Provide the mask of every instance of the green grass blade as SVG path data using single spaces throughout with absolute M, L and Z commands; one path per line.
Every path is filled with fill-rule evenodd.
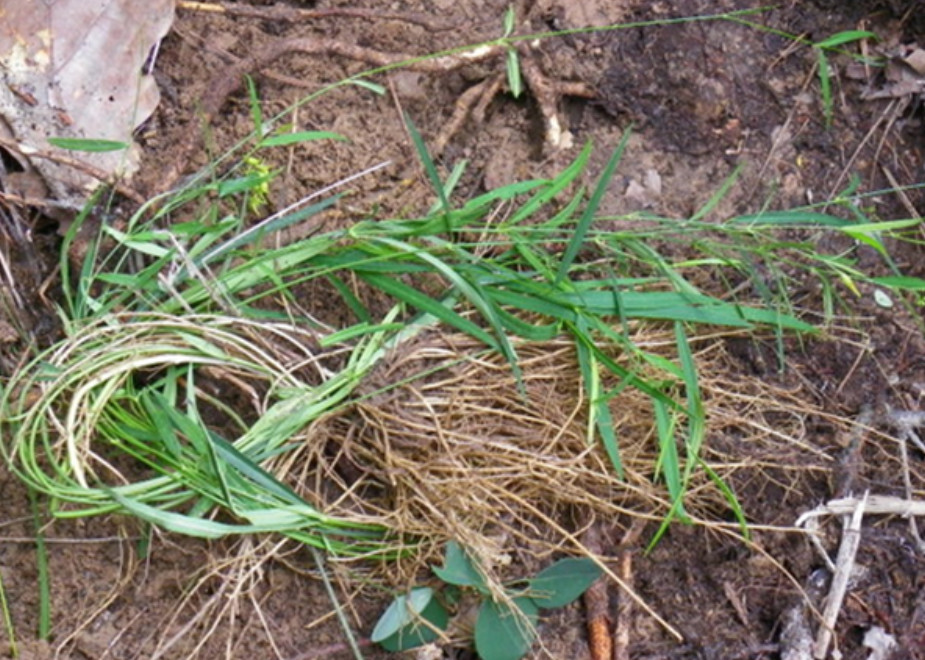
M 264 124 L 262 108 L 257 90 L 253 79 L 250 75 L 244 74 L 245 81 L 252 120 L 254 125 L 255 134 L 261 137 L 264 133 Z
M 450 265 L 429 253 L 400 242 L 385 238 L 380 238 L 378 242 L 400 251 L 407 251 L 431 267 L 440 274 L 475 307 L 491 327 L 495 334 L 495 345 L 508 361 L 520 385 L 520 372 L 515 351 L 506 334 L 504 325 L 500 318 L 496 307 L 491 299 L 478 283 L 469 281 Z
M 340 134 L 329 131 L 302 131 L 298 132 L 289 132 L 272 135 L 262 140 L 258 146 L 262 148 L 283 146 L 287 146 L 312 141 L 323 140 L 328 139 L 338 141 L 347 141 L 346 137 Z
M 823 48 L 816 47 L 817 59 L 817 72 L 820 84 L 820 93 L 825 121 L 826 128 L 830 128 L 833 120 L 833 102 L 831 88 L 831 76 L 827 56 Z
M 700 466 L 723 495 L 732 510 L 734 516 L 739 524 L 743 539 L 750 540 L 751 536 L 750 531 L 745 513 L 733 490 L 706 462 L 700 461 Z
M 736 182 L 744 166 L 740 163 L 724 181 L 722 185 L 712 194 L 710 198 L 689 220 L 689 222 L 696 222 L 701 220 L 709 214 L 719 203 L 726 195 Z
M 589 401 L 588 437 L 589 441 L 593 438 L 596 431 L 615 472 L 621 480 L 624 476 L 624 470 L 621 459 L 612 416 L 608 405 L 610 397 L 605 395 L 602 390 L 598 363 L 588 345 L 587 341 L 578 340 L 575 344 L 581 375 Z M 575 331 L 587 337 L 587 327 L 580 321 L 575 327 Z
M 685 394 L 687 401 L 687 457 L 685 471 L 685 482 L 688 481 L 694 468 L 699 461 L 700 451 L 705 435 L 705 411 L 702 398 L 696 364 L 683 323 L 676 321 L 675 326 L 676 340 L 685 388 Z
M 36 550 L 36 564 L 38 581 L 39 603 L 39 616 L 37 632 L 38 639 L 49 640 L 51 633 L 51 598 L 50 577 L 47 548 L 42 530 L 43 526 L 40 514 L 37 494 L 33 488 L 27 488 L 32 518 L 35 528 Z M 13 635 L 12 622 L 9 618 L 4 595 L 3 605 L 4 613 L 4 619 L 12 646 L 15 650 L 15 640 Z
M 274 216 L 248 229 L 217 247 L 196 261 L 196 266 L 204 266 L 240 247 L 252 243 L 261 237 L 273 232 L 279 231 L 316 214 L 330 207 L 340 199 L 341 195 L 335 195 L 324 200 L 293 212 Z
M 451 195 L 453 191 L 458 184 L 468 165 L 468 161 L 464 159 L 456 162 L 443 187 L 446 195 Z M 442 203 L 439 199 L 428 211 L 429 216 L 437 214 L 443 208 Z
M 662 400 L 652 399 L 655 415 L 656 433 L 659 449 L 658 457 L 656 463 L 656 473 L 663 474 L 671 502 L 681 502 L 683 497 L 683 482 L 679 458 L 676 443 L 676 411 L 669 412 Z
M 817 48 L 826 49 L 832 49 L 844 44 L 865 39 L 879 40 L 879 38 L 875 33 L 864 30 L 848 30 L 840 32 L 814 44 Z
M 791 226 L 797 225 L 838 227 L 851 226 L 853 222 L 834 216 L 802 209 L 791 209 L 793 210 L 768 211 L 761 213 L 734 217 L 728 220 L 727 224 L 744 224 L 749 225 L 753 228 L 768 227 Z
M 451 210 L 445 187 L 436 168 L 435 164 L 428 151 L 422 137 L 408 114 L 405 114 L 405 122 L 419 157 L 432 186 L 437 193 L 444 221 L 444 229 L 447 235 L 452 234 L 452 228 L 449 219 L 449 215 Z
M 219 458 L 245 478 L 253 483 L 267 493 L 275 496 L 283 502 L 303 507 L 312 508 L 309 504 L 287 485 L 281 482 L 254 462 L 247 456 L 226 440 L 214 432 L 209 432 L 208 437 L 214 447 Z
M 557 272 L 556 282 L 560 282 L 566 279 L 572 264 L 580 249 L 584 244 L 586 236 L 601 201 L 610 183 L 617 165 L 621 159 L 631 134 L 631 129 L 627 127 L 621 140 L 604 169 L 596 187 L 577 225 L 564 253 Z
M 479 326 L 456 313 L 444 304 L 425 295 L 413 288 L 397 280 L 387 276 L 366 272 L 358 272 L 359 276 L 373 286 L 392 296 L 398 300 L 432 316 L 457 329 L 472 336 L 500 352 L 501 348 L 494 337 Z
M 540 208 L 544 206 L 575 180 L 578 175 L 584 170 L 592 152 L 591 142 L 587 142 L 575 160 L 533 197 L 524 204 L 504 223 L 504 227 L 516 225 L 532 215 Z

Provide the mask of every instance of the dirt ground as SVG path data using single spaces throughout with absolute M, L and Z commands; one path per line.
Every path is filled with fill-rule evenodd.
M 866 79 L 851 75 L 847 58 L 835 58 L 833 126 L 826 129 L 811 48 L 794 46 L 781 32 L 817 41 L 844 30 L 869 29 L 889 44 L 925 43 L 925 14 L 919 1 L 785 2 L 748 18 L 760 27 L 718 20 L 642 26 L 546 39 L 530 49 L 533 60 L 550 80 L 579 81 L 596 92 L 593 98 L 567 94 L 555 105 L 574 146 L 552 146 L 536 96 L 500 94 L 449 136 L 456 101 L 469 89 L 502 70 L 504 61 L 489 61 L 443 74 L 402 70 L 375 79 L 388 89 L 382 96 L 359 87 L 343 87 L 288 112 L 292 121 L 307 129 L 334 130 L 350 140 L 306 145 L 275 164 L 283 169 L 270 199 L 279 208 L 348 175 L 388 160 L 386 169 L 357 181 L 328 224 L 421 211 L 432 199 L 401 116 L 407 112 L 429 143 L 448 136 L 440 163 L 470 162 L 456 193 L 460 200 L 501 184 L 557 173 L 589 139 L 595 150 L 588 177 L 592 181 L 627 129 L 633 128 L 628 148 L 601 210 L 615 216 L 645 209 L 678 219 L 692 215 L 739 166 L 741 176 L 714 211 L 715 217 L 795 206 L 829 198 L 855 182 L 860 193 L 925 182 L 923 98 L 864 100 L 864 91 L 884 86 L 875 71 Z M 630 518 L 602 521 L 602 546 L 616 568 L 631 557 L 630 581 L 638 595 L 682 636 L 679 640 L 638 607 L 627 610 L 617 588 L 610 589 L 611 617 L 620 613 L 629 635 L 628 658 L 774 659 L 810 657 L 786 654 L 787 618 L 828 575 L 820 556 L 793 526 L 800 514 L 835 497 L 862 492 L 906 496 L 898 465 L 900 448 L 885 410 L 920 411 L 925 393 L 925 342 L 919 308 L 880 308 L 864 290 L 827 338 L 788 344 L 786 370 L 777 366 L 772 340 L 730 339 L 721 345 L 726 384 L 760 381 L 805 403 L 801 440 L 806 451 L 768 457 L 742 446 L 733 421 L 718 421 L 708 439 L 707 455 L 741 466 L 729 480 L 755 528 L 751 545 L 714 528 L 675 525 L 649 555 L 642 551 L 659 524 L 650 520 L 631 544 L 621 545 Z M 309 552 L 290 545 L 246 576 L 202 575 L 202 566 L 279 539 L 251 539 L 208 543 L 162 534 L 147 541 L 137 523 L 120 518 L 52 522 L 46 529 L 53 594 L 51 640 L 36 643 L 37 573 L 29 496 L 17 482 L 4 475 L 0 480 L 0 569 L 24 658 L 114 658 L 352 658 Z M 420 26 L 401 19 L 336 15 L 299 23 L 179 8 L 174 28 L 163 43 L 155 71 L 164 99 L 140 138 L 146 154 L 138 188 L 156 190 L 180 153 L 199 105 L 224 71 L 282 38 L 316 36 L 386 52 L 416 55 L 497 37 L 507 0 L 291 2 L 301 8 L 337 7 L 425 14 L 441 25 Z M 925 658 L 925 561 L 904 518 L 872 515 L 866 519 L 857 563 L 864 569 L 853 583 L 835 630 L 842 658 L 877 658 L 862 644 L 866 632 L 877 625 L 898 640 L 893 658 Z M 537 0 L 520 7 L 520 34 L 585 26 L 654 21 L 758 7 L 747 0 L 593 0 Z M 255 78 L 266 115 L 284 111 L 305 95 L 370 66 L 337 55 L 288 53 L 270 62 Z M 584 608 L 577 603 L 542 619 L 534 658 L 588 659 Z M 211 143 L 192 156 L 187 171 L 241 138 L 252 128 L 245 94 L 236 90 L 215 115 Z M 389 597 L 346 574 L 336 576 L 354 629 L 367 636 Z M 906 218 L 925 207 L 922 189 L 864 198 L 876 219 Z M 22 276 L 39 283 L 52 273 L 59 237 L 51 224 L 36 234 L 33 264 Z M 925 262 L 920 245 L 891 245 L 898 265 L 908 275 L 925 277 Z M 49 303 L 37 302 L 32 330 L 46 342 L 55 337 L 52 285 Z M 909 446 L 912 496 L 925 500 L 925 453 Z M 826 546 L 833 554 L 841 531 L 835 520 L 824 523 Z M 819 310 L 812 285 L 794 296 L 806 311 Z M 887 274 L 875 254 L 861 251 L 861 264 L 872 273 Z M 862 418 L 871 429 L 852 435 L 842 421 Z M 433 657 L 469 658 L 472 652 L 449 646 Z M 11 369 L 16 346 L 7 346 L 3 369 Z M 768 428 L 794 423 L 767 414 Z M 369 645 L 364 657 L 388 657 Z

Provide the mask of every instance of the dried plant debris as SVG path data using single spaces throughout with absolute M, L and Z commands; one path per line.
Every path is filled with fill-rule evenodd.
M 137 167 L 138 156 L 132 138 L 133 130 L 152 113 L 159 100 L 158 90 L 145 64 L 154 45 L 165 35 L 173 20 L 174 6 L 173 0 L 158 0 L 142 4 L 118 0 L 90 3 L 79 0 L 59 0 L 53 3 L 7 3 L 3 11 L 4 29 L 0 35 L 0 136 L 3 146 L 24 172 L 35 172 L 47 188 L 32 188 L 20 196 L 49 195 L 64 207 L 78 208 L 99 182 L 98 178 L 129 177 Z M 76 166 L 72 153 L 76 148 L 82 166 Z
M 907 99 L 925 92 L 925 50 L 914 43 L 884 49 L 878 54 L 885 59 L 885 65 L 882 69 L 882 75 L 873 75 L 876 70 L 863 62 L 854 62 L 848 65 L 845 72 L 849 78 L 871 81 L 868 87 L 862 94 L 864 100 L 885 99 Z

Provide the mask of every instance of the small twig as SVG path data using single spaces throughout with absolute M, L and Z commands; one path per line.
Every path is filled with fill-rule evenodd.
M 891 422 L 898 428 L 902 436 L 902 440 L 899 445 L 904 489 L 907 499 L 912 499 L 914 491 L 910 474 L 911 470 L 909 464 L 908 443 L 913 442 L 920 450 L 925 451 L 925 446 L 913 427 L 921 426 L 923 421 L 921 413 L 897 412 L 890 410 L 888 414 Z M 919 553 L 925 555 L 925 544 L 919 533 L 918 527 L 914 516 L 909 516 L 910 532 L 916 542 Z
M 618 605 L 616 624 L 613 636 L 613 660 L 630 660 L 629 649 L 631 622 L 631 618 L 633 607 L 633 601 L 621 596 Z M 634 580 L 632 568 L 632 548 L 638 540 L 645 526 L 645 520 L 636 517 L 622 539 L 618 570 L 620 576 L 624 583 L 632 587 Z
M 836 560 L 836 569 L 825 605 L 822 624 L 817 634 L 814 650 L 814 659 L 821 660 L 827 656 L 834 632 L 836 622 L 841 609 L 855 563 L 855 559 L 861 538 L 861 526 L 869 494 L 865 494 L 857 504 L 850 519 L 845 522 L 843 534 Z
M 892 187 L 894 191 L 898 196 L 902 204 L 911 218 L 920 219 L 922 217 L 890 169 L 885 165 L 881 164 L 880 166 L 883 173 Z
M 583 596 L 583 601 L 585 606 L 589 649 L 591 660 L 611 660 L 612 654 L 612 639 L 610 633 L 611 618 L 609 612 L 608 581 L 602 576 L 586 590 Z M 582 537 L 582 543 L 588 551 L 598 556 L 603 554 L 599 527 L 596 523 L 588 527 Z

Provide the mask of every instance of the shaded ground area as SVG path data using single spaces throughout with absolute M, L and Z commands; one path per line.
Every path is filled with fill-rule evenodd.
M 640 210 L 683 219 L 697 212 L 738 168 L 738 179 L 711 213 L 716 217 L 810 204 L 852 187 L 866 215 L 880 219 L 904 218 L 925 207 L 921 189 L 899 195 L 876 192 L 924 181 L 921 99 L 862 100 L 863 91 L 884 86 L 876 71 L 861 79 L 846 75 L 849 59 L 833 57 L 833 126 L 826 128 L 813 51 L 780 33 L 817 41 L 844 30 L 870 29 L 891 45 L 925 39 L 915 2 L 791 3 L 749 17 L 756 25 L 716 20 L 635 27 L 545 40 L 530 51 L 545 80 L 579 82 L 597 90 L 593 100 L 566 94 L 555 107 L 574 147 L 548 144 L 549 121 L 536 97 L 499 94 L 449 132 L 460 96 L 503 70 L 503 60 L 486 61 L 442 74 L 403 70 L 376 79 L 388 88 L 383 96 L 348 85 L 287 111 L 307 94 L 370 66 L 342 56 L 287 53 L 269 63 L 256 78 L 264 111 L 309 129 L 334 130 L 350 141 L 301 145 L 270 164 L 283 169 L 270 198 L 277 208 L 386 159 L 385 171 L 355 181 L 338 209 L 324 218 L 329 225 L 422 212 L 433 201 L 401 116 L 407 112 L 430 143 L 446 138 L 441 164 L 470 161 L 455 194 L 460 200 L 519 179 L 553 175 L 569 162 L 587 139 L 596 147 L 587 180 L 592 181 L 628 128 L 634 133 L 601 210 L 615 223 Z M 704 494 L 699 512 L 712 526 L 673 526 L 650 554 L 642 551 L 659 526 L 652 518 L 630 538 L 631 515 L 615 512 L 599 521 L 602 555 L 671 630 L 611 589 L 611 613 L 629 633 L 629 658 L 782 658 L 787 613 L 829 575 L 804 535 L 791 528 L 799 514 L 830 499 L 869 489 L 880 494 L 925 498 L 925 454 L 909 446 L 910 494 L 898 475 L 902 452 L 888 410 L 920 411 L 925 390 L 925 355 L 920 306 L 880 307 L 870 291 L 847 293 L 829 336 L 786 343 L 787 369 L 779 368 L 776 338 L 725 338 L 703 347 L 716 371 L 704 374 L 707 390 L 730 397 L 712 413 L 705 458 L 720 468 L 754 524 L 752 543 L 743 543 L 720 496 Z M 208 543 L 149 533 L 133 521 L 119 518 L 54 523 L 47 527 L 54 626 L 49 644 L 31 642 L 37 608 L 35 556 L 28 494 L 4 476 L 0 568 L 26 658 L 90 658 L 211 657 L 350 658 L 310 552 L 285 544 L 271 561 L 246 563 L 258 545 L 269 549 L 275 538 Z M 301 23 L 182 10 L 156 65 L 165 100 L 141 138 L 148 154 L 138 186 L 156 191 L 182 152 L 199 104 L 225 72 L 281 39 L 314 35 L 376 50 L 418 55 L 498 36 L 507 2 L 398 2 L 400 11 L 430 14 L 451 29 L 416 25 L 404 20 L 334 16 Z M 904 519 L 871 516 L 865 525 L 858 561 L 861 569 L 835 631 L 844 658 L 868 658 L 862 637 L 874 625 L 897 637 L 896 658 L 925 658 L 925 562 Z M 751 8 L 749 2 L 565 2 L 542 0 L 519 7 L 519 33 L 667 19 Z M 39 225 L 31 254 L 18 254 L 19 277 L 34 298 L 33 317 L 21 320 L 43 344 L 54 336 L 56 225 Z M 587 658 L 584 609 L 578 603 L 542 620 L 536 658 Z M 361 589 L 366 568 L 346 566 L 332 576 L 354 628 L 367 635 L 389 597 L 376 589 Z M 222 104 L 204 148 L 191 156 L 191 168 L 234 144 L 253 128 L 246 95 L 236 91 Z M 891 245 L 897 265 L 907 275 L 925 276 L 920 246 Z M 820 318 L 820 291 L 808 280 L 791 298 L 812 318 Z M 862 268 L 889 274 L 875 251 L 861 247 L 856 252 Z M 21 351 L 13 332 L 3 354 L 3 373 L 11 372 Z M 749 410 L 749 398 L 759 392 L 778 402 L 771 410 Z M 743 442 L 744 418 L 767 433 L 763 441 Z M 840 525 L 824 523 L 824 545 L 834 554 Z M 506 397 L 487 388 L 472 409 L 490 407 Z M 400 389 L 382 409 L 412 409 Z M 449 647 L 433 657 L 472 658 L 467 650 Z M 560 524 L 577 531 L 576 512 L 558 512 Z M 338 4 L 379 12 L 380 2 Z M 220 557 L 242 558 L 233 571 Z M 367 419 L 366 432 L 388 432 Z M 348 314 L 319 305 L 318 314 Z M 776 431 L 798 442 L 775 442 Z M 537 560 L 523 553 L 524 569 Z M 386 657 L 369 647 L 366 658 Z

